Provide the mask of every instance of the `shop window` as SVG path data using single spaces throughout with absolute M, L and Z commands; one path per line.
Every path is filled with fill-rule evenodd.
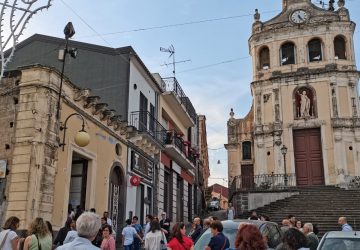
M 313 39 L 308 43 L 309 57 L 309 61 L 311 62 L 318 61 L 322 61 L 322 51 L 321 40 L 319 39 Z
M 280 50 L 281 58 L 281 65 L 284 65 L 295 64 L 295 45 L 291 42 L 287 42 L 281 46 L 281 52 Z
M 270 52 L 268 47 L 265 47 L 261 49 L 259 54 L 260 68 L 266 70 L 270 68 Z
M 335 59 L 346 59 L 346 44 L 345 39 L 341 36 L 336 36 L 334 40 L 334 45 Z
M 243 142 L 242 145 L 243 160 L 250 160 L 252 159 L 251 152 L 251 142 L 247 141 L 248 142 Z

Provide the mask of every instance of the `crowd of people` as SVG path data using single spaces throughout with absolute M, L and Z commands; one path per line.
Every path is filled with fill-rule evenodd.
M 193 250 L 195 244 L 206 230 L 210 229 L 212 237 L 204 250 L 231 250 L 230 246 L 234 245 L 237 250 L 269 250 L 267 237 L 263 235 L 251 220 L 257 220 L 270 221 L 268 216 L 258 216 L 256 211 L 252 211 L 249 222 L 241 222 L 237 231 L 235 239 L 232 244 L 223 232 L 223 224 L 215 217 L 211 216 L 202 220 L 198 217 L 194 217 L 191 230 L 188 234 L 184 223 L 176 223 L 171 227 L 171 222 L 164 212 L 160 218 L 150 215 L 146 215 L 146 224 L 142 228 L 136 215 L 126 221 L 126 226 L 122 229 L 121 234 L 115 234 L 111 219 L 107 217 L 108 213 L 104 212 L 102 217 L 96 214 L 95 208 L 88 212 L 82 211 L 70 212 L 64 226 L 58 232 L 54 239 L 51 223 L 39 217 L 32 222 L 27 231 L 27 237 L 19 237 L 16 232 L 20 225 L 20 219 L 13 216 L 7 219 L 0 234 L 0 249 L 9 250 L 16 250 L 20 249 L 29 250 L 46 250 L 57 249 L 61 250 L 80 249 L 89 249 L 116 250 L 116 237 L 120 237 L 124 250 L 138 250 L 142 249 L 151 250 Z M 311 223 L 303 223 L 294 216 L 290 214 L 282 223 L 281 230 L 283 234 L 282 242 L 277 246 L 275 250 L 315 250 L 319 243 L 316 226 Z M 352 227 L 347 222 L 346 217 L 340 217 L 338 223 L 343 231 L 352 231 Z M 233 216 L 232 211 L 229 216 Z

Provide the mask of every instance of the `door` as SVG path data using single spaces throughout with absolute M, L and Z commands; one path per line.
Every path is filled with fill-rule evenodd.
M 69 197 L 69 203 L 73 205 L 71 206 L 74 208 L 78 206 L 80 206 L 80 208 L 85 209 L 86 201 L 86 195 L 87 179 L 88 161 L 85 159 L 73 159 L 72 163 L 71 174 L 70 184 Z
M 254 172 L 253 165 L 241 165 L 241 188 L 244 189 L 250 189 L 254 187 Z
M 124 176 L 120 166 L 115 166 L 111 172 L 109 177 L 110 181 L 108 202 L 109 206 L 109 215 L 112 220 L 113 226 L 113 230 L 114 228 L 118 236 L 120 235 L 124 221 L 124 208 L 125 204 L 124 199 Z M 121 238 L 119 237 L 116 238 L 117 244 L 122 244 L 117 241 Z
M 183 215 L 184 207 L 183 209 L 184 203 L 184 183 L 180 176 L 178 174 L 177 181 L 177 204 L 176 202 L 177 208 L 177 222 L 182 222 L 183 220 Z
M 147 119 L 148 121 L 147 113 L 148 101 L 144 94 L 140 92 L 140 101 L 139 106 L 140 110 L 139 117 L 139 130 L 142 131 L 147 131 Z
M 295 166 L 297 185 L 301 186 L 324 185 L 323 159 L 322 157 L 321 134 L 320 129 L 307 129 L 305 130 L 294 130 L 294 144 Z

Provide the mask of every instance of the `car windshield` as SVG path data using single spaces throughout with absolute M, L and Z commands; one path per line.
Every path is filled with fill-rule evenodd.
M 360 248 L 360 239 L 358 238 L 326 238 L 323 243 L 320 247 L 319 250 L 359 250 Z
M 195 250 L 204 250 L 210 241 L 211 237 L 212 237 L 210 229 L 207 229 L 202 235 L 196 243 L 195 246 Z M 223 232 L 229 240 L 230 242 L 230 247 L 233 248 L 234 248 L 234 244 L 235 238 L 237 231 L 236 229 L 229 229 L 225 228 L 224 227 Z

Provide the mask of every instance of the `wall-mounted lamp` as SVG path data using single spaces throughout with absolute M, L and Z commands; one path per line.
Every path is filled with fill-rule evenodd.
M 70 114 L 66 119 L 63 126 L 60 126 L 60 130 L 62 130 L 64 131 L 63 135 L 63 139 L 59 146 L 62 146 L 62 150 L 64 151 L 65 144 L 65 140 L 67 127 L 67 122 L 69 119 L 71 117 L 76 115 L 82 119 L 82 129 L 78 132 L 76 134 L 74 138 L 75 143 L 79 146 L 82 147 L 84 147 L 88 145 L 90 141 L 90 135 L 86 132 L 84 128 L 85 126 L 85 121 L 82 115 L 81 115 L 77 113 L 72 113 L 74 114 Z

